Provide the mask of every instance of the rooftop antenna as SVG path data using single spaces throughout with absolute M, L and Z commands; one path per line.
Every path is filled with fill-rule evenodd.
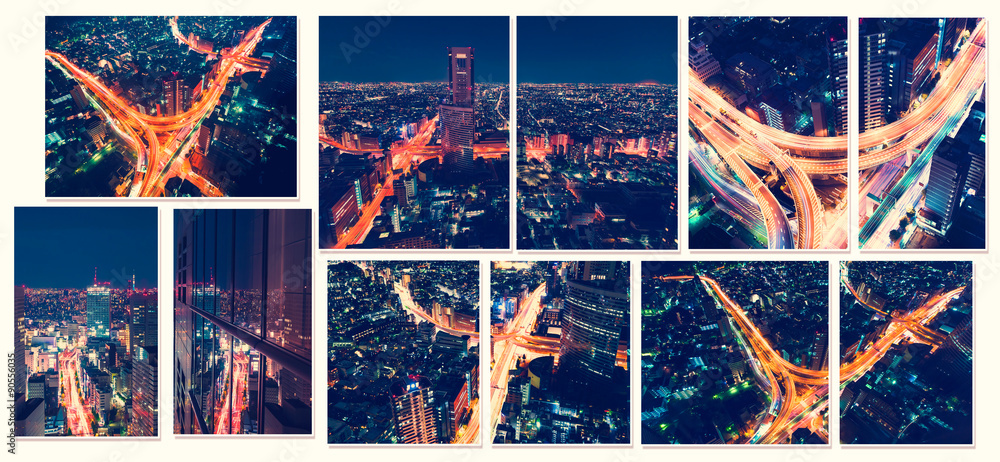
M 95 265 L 94 276 L 94 284 L 96 287 L 97 283 L 97 268 Z

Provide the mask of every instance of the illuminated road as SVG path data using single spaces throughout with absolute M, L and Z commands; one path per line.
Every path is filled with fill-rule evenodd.
M 715 280 L 704 275 L 699 278 L 705 288 L 726 312 L 741 334 L 741 343 L 745 340 L 744 351 L 751 354 L 749 362 L 763 388 L 769 392 L 772 400 L 771 407 L 762 421 L 757 424 L 755 432 L 749 440 L 750 443 L 772 444 L 789 442 L 792 432 L 809 423 L 810 419 L 805 418 L 805 414 L 819 415 L 828 405 L 829 374 L 827 370 L 813 370 L 791 364 L 766 341 L 760 331 L 746 316 L 742 308 L 729 297 Z M 682 276 L 669 279 L 682 280 L 691 276 Z
M 695 104 L 689 101 L 689 121 L 709 142 L 739 179 L 752 193 L 760 210 L 767 233 L 768 249 L 780 249 L 793 248 L 794 243 L 790 224 L 779 202 L 770 190 L 750 168 L 743 159 L 749 155 L 742 152 L 748 149 L 752 149 L 743 144 L 739 137 L 724 127 Z M 707 179 L 712 177 L 702 177 Z
M 215 434 L 235 434 L 242 432 L 242 412 L 245 406 L 246 382 L 248 375 L 248 366 L 249 358 L 241 352 L 237 352 L 235 361 L 230 362 L 230 352 L 224 354 L 223 373 L 220 377 L 217 385 L 220 389 L 220 395 L 224 397 L 223 401 L 215 410 Z M 229 373 L 230 367 L 234 368 L 231 376 Z
M 840 385 L 841 389 L 851 382 L 861 377 L 871 369 L 888 351 L 892 346 L 904 339 L 926 343 L 944 340 L 941 335 L 926 328 L 926 324 L 946 309 L 951 300 L 961 295 L 966 288 L 963 286 L 946 292 L 941 293 L 929 298 L 919 307 L 899 317 L 892 317 L 882 336 L 869 345 L 864 351 L 858 354 L 849 362 L 840 365 Z M 842 280 L 854 296 L 858 296 L 857 292 Z M 936 347 L 939 343 L 931 345 Z
M 439 116 L 435 116 L 420 128 L 418 134 L 398 148 L 392 150 L 393 162 L 393 172 L 387 175 L 385 180 L 370 202 L 364 205 L 357 222 L 349 228 L 341 235 L 337 237 L 337 241 L 332 248 L 337 249 L 342 249 L 349 245 L 360 244 L 371 228 L 374 218 L 380 214 L 380 205 L 384 197 L 392 191 L 393 182 L 397 176 L 396 170 L 400 170 L 404 174 L 409 171 L 414 155 L 411 150 L 424 146 L 428 143 L 435 130 Z M 348 151 L 358 151 L 348 149 L 332 138 L 320 136 L 320 142 Z
M 917 196 L 912 192 L 929 164 L 930 155 L 940 141 L 961 118 L 985 82 L 985 22 L 980 22 L 949 67 L 942 72 L 940 81 L 921 105 L 896 122 L 862 133 L 859 137 L 859 169 L 864 170 L 892 161 L 914 150 L 924 149 L 922 154 L 903 178 L 862 228 L 861 243 L 867 247 L 883 247 L 900 211 L 909 208 Z M 750 148 L 736 151 L 744 160 L 758 168 L 767 169 L 772 163 L 785 179 L 795 201 L 799 227 L 796 247 L 801 248 L 816 248 L 829 242 L 822 235 L 822 210 L 809 176 L 847 173 L 847 137 L 813 137 L 791 134 L 760 123 L 739 111 L 699 80 L 690 68 L 689 90 L 691 102 L 701 109 L 726 116 L 713 119 L 731 130 Z M 877 245 L 868 244 L 868 239 L 878 231 Z M 720 141 L 707 134 L 712 146 Z M 703 111 L 691 109 L 688 114 L 699 114 Z M 837 226 L 847 226 L 842 220 L 837 220 Z M 730 150 L 717 148 L 721 154 Z M 897 200 L 905 195 L 905 200 Z
M 705 181 L 709 186 L 717 200 L 716 205 L 730 216 L 743 224 L 761 242 L 769 243 L 765 222 L 760 209 L 759 202 L 752 192 L 744 185 L 733 182 L 721 177 L 718 170 L 711 163 L 705 150 L 712 148 L 699 145 L 695 140 L 691 139 L 689 146 L 689 159 L 691 165 Z
M 734 153 L 747 163 L 764 170 L 769 170 L 773 167 L 786 181 L 795 204 L 797 228 L 795 247 L 802 249 L 816 249 L 823 243 L 823 209 L 809 175 L 831 173 L 823 171 L 809 171 L 802 166 L 803 159 L 793 159 L 786 149 L 780 148 L 773 142 L 766 138 L 765 133 L 789 134 L 757 122 L 735 109 L 713 91 L 707 88 L 692 75 L 698 85 L 691 84 L 689 107 L 689 119 L 724 158 L 728 157 L 727 162 L 746 185 L 752 185 L 759 180 L 749 168 L 731 159 Z M 785 214 L 769 202 L 775 197 L 770 193 L 770 197 L 761 193 L 759 198 L 765 222 L 775 222 L 767 226 L 769 238 L 782 230 L 778 227 Z M 705 92 L 694 91 L 700 85 Z M 802 137 L 823 140 L 828 138 L 812 137 Z
M 175 161 L 183 156 L 195 141 L 198 130 L 204 120 L 212 113 L 224 91 L 229 80 L 247 68 L 254 69 L 264 65 L 263 61 L 249 57 L 260 41 L 263 31 L 270 22 L 269 20 L 250 30 L 239 44 L 228 54 L 220 56 L 219 70 L 207 84 L 199 99 L 185 112 L 169 116 L 153 116 L 145 114 L 132 107 L 130 103 L 117 95 L 92 74 L 78 67 L 62 54 L 49 50 L 44 51 L 46 58 L 69 77 L 75 80 L 86 89 L 88 98 L 98 107 L 106 122 L 137 154 L 133 183 L 128 195 L 132 197 L 155 197 L 163 194 L 163 188 L 168 173 L 191 174 L 190 166 L 175 166 Z M 198 175 L 194 180 L 205 196 L 219 196 L 222 192 Z M 170 21 L 176 38 L 199 52 L 206 52 L 195 47 L 177 31 L 175 18 Z
M 62 376 L 60 397 L 62 406 L 66 407 L 66 425 L 74 436 L 94 436 L 92 429 L 93 414 L 83 401 L 79 391 L 81 386 L 79 375 L 80 366 L 79 361 L 79 350 L 69 349 L 59 353 L 60 369 Z
M 468 331 L 456 329 L 438 323 L 432 316 L 417 308 L 419 306 L 413 301 L 411 292 L 400 282 L 394 284 L 394 291 L 400 296 L 400 300 L 404 309 L 408 312 L 413 314 L 433 324 L 437 329 L 453 335 L 460 336 L 468 335 L 478 343 L 479 333 L 474 331 Z
M 507 387 L 510 370 L 516 366 L 519 356 L 516 351 L 521 347 L 510 337 L 529 335 L 534 322 L 541 310 L 540 298 L 545 292 L 545 284 L 541 283 L 526 300 L 522 300 L 517 315 L 507 324 L 505 332 L 499 335 L 491 335 L 492 346 L 491 351 L 492 365 L 490 379 L 490 400 L 491 412 L 490 417 L 491 441 L 495 436 L 496 430 L 507 394 Z M 499 354 L 495 351 L 499 347 Z
M 921 183 L 926 183 L 932 156 L 940 143 L 961 121 L 984 86 L 986 61 L 985 42 L 986 38 L 985 21 L 981 21 L 947 69 L 941 70 L 940 79 L 925 101 L 898 121 L 863 133 L 859 136 L 859 147 L 861 152 L 859 167 L 862 171 L 893 160 L 913 152 L 919 152 L 902 178 L 893 185 L 877 208 L 862 224 L 859 235 L 859 242 L 863 248 L 887 248 L 891 246 L 890 231 L 897 227 L 898 221 L 907 210 L 920 201 Z
M 479 339 L 479 333 L 474 331 L 468 331 L 453 329 L 442 325 L 438 323 L 430 316 L 418 309 L 412 308 L 418 306 L 412 299 L 411 292 L 399 282 L 394 284 L 394 289 L 399 296 L 404 309 L 408 312 L 416 315 L 425 320 L 434 324 L 437 329 L 457 336 L 463 336 L 467 335 L 477 343 Z M 467 425 L 460 430 L 453 442 L 455 444 L 472 444 L 477 443 L 479 439 L 480 419 L 480 399 L 470 399 L 470 417 Z M 467 391 L 471 394 L 471 390 Z

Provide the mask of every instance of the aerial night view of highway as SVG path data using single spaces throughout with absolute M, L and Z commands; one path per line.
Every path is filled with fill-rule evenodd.
M 981 18 L 861 18 L 859 28 L 859 155 L 859 246 L 865 249 L 986 249 L 986 244 L 986 146 L 986 22 Z
M 291 197 L 297 196 L 296 124 L 297 78 L 296 17 L 203 16 L 95 17 L 46 16 L 45 39 L 45 193 L 47 197 Z
M 848 57 L 847 22 L 846 17 L 690 17 L 689 58 L 689 94 L 688 101 L 690 174 L 689 213 L 690 249 L 847 249 L 848 236 L 847 205 Z
M 617 261 L 582 261 L 566 262 L 491 262 L 491 356 L 489 425 L 493 444 L 628 444 L 630 440 L 629 402 L 630 385 L 628 369 L 630 341 L 629 263 Z
M 13 319 L 14 349 L 9 355 L 9 400 L 11 436 L 42 437 L 158 437 L 158 330 L 157 265 L 158 217 L 156 208 L 18 207 L 14 209 L 15 242 Z
M 334 261 L 328 267 L 329 338 L 327 390 L 328 402 L 328 444 L 476 444 L 480 442 L 479 293 L 479 263 L 475 261 Z
M 517 17 L 517 25 L 517 245 L 517 249 L 678 249 L 677 194 L 677 17 L 595 17 L 577 16 L 573 17 Z
M 644 262 L 642 270 L 641 375 L 642 444 L 829 444 L 828 422 L 829 394 L 828 348 L 829 318 L 829 263 L 818 261 Z
M 510 249 L 509 212 L 510 165 L 509 160 L 509 17 L 394 17 L 384 29 L 376 19 L 360 17 L 320 17 L 319 155 L 319 190 L 320 248 L 407 249 Z
M 201 435 L 312 434 L 312 251 L 313 247 L 311 211 L 307 209 L 269 210 L 241 209 L 213 209 L 187 210 L 175 209 L 174 214 L 174 258 L 175 282 L 173 306 L 174 335 L 173 340 L 173 434 Z
M 841 262 L 840 317 L 840 438 L 844 444 L 973 444 L 973 264 L 968 261 L 923 261 L 903 262 L 881 261 Z

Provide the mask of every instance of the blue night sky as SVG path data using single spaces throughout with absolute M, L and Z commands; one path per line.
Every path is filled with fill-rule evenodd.
M 677 17 L 594 17 L 582 16 L 548 17 L 517 17 L 517 79 L 519 83 L 626 83 L 655 82 L 663 84 L 676 84 L 678 79 Z
M 93 282 L 95 265 L 98 270 L 98 281 L 111 282 L 112 287 L 124 287 L 134 268 L 138 288 L 155 288 L 157 284 L 158 255 L 157 246 L 157 209 L 153 207 L 16 207 L 15 212 L 15 285 L 24 285 L 30 288 L 84 288 Z
M 508 17 L 389 17 L 383 27 L 371 16 L 349 17 L 320 17 L 320 81 L 369 82 L 430 82 L 447 80 L 447 54 L 445 48 L 449 46 L 472 46 L 475 50 L 475 65 L 476 81 L 509 82 L 510 42 L 510 21 Z

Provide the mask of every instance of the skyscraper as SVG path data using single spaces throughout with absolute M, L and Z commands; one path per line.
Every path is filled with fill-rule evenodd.
M 721 64 L 712 55 L 708 50 L 708 45 L 700 40 L 692 40 L 689 44 L 690 48 L 689 55 L 689 66 L 694 70 L 697 75 L 699 80 L 703 82 L 710 77 L 715 75 L 721 73 Z
M 132 355 L 137 347 L 149 347 L 154 352 L 158 343 L 157 326 L 157 294 L 146 291 L 133 293 L 130 298 L 130 321 L 129 332 L 130 342 L 128 355 Z
M 94 338 L 101 339 L 110 339 L 110 288 L 107 283 L 98 284 L 95 279 L 95 284 L 87 288 L 86 311 L 87 309 L 87 325 L 88 333 L 93 332 Z
M 407 444 L 430 444 L 437 443 L 437 427 L 433 393 L 431 389 L 429 380 L 421 376 L 410 375 L 406 378 L 393 384 L 390 389 L 391 395 L 393 417 L 396 435 L 400 442 Z
M 875 27 L 875 23 L 863 21 L 860 37 L 860 59 L 861 73 L 860 88 L 861 120 L 860 131 L 862 132 L 880 127 L 885 124 L 886 104 L 886 89 L 887 85 L 886 64 L 887 53 L 886 48 L 886 34 Z M 871 24 L 873 30 L 866 30 L 865 24 Z
M 451 98 L 451 104 L 460 107 L 474 107 L 474 62 L 473 57 L 474 51 L 472 47 L 448 47 L 449 61 L 449 86 Z
M 223 434 L 250 433 L 309 433 L 311 429 L 311 268 L 311 215 L 308 210 L 213 210 L 175 211 L 176 275 L 174 329 L 174 409 L 175 427 L 180 433 Z M 278 402 L 266 403 L 268 379 L 277 384 L 281 398 Z M 232 390 L 232 399 L 220 402 L 219 386 Z
M 134 351 L 131 391 L 132 393 L 131 422 L 130 436 L 157 436 L 157 417 L 158 411 L 157 398 L 157 388 L 158 368 L 156 347 L 150 348 L 143 346 L 137 346 Z
M 186 111 L 190 105 L 191 95 L 190 89 L 181 78 L 176 77 L 163 81 L 163 92 L 166 103 L 165 115 L 170 116 L 174 116 L 182 113 Z
M 449 47 L 449 100 L 439 106 L 439 114 L 442 128 L 441 147 L 444 165 L 451 170 L 458 172 L 471 172 L 474 166 L 473 142 L 475 126 L 473 52 L 472 47 Z
M 833 92 L 834 122 L 835 136 L 846 135 L 848 131 L 848 90 L 849 86 L 848 77 L 848 49 L 846 24 L 835 23 L 828 30 L 829 63 L 831 75 L 831 87 Z
M 961 189 L 965 182 L 969 172 L 971 161 L 967 145 L 952 138 L 945 138 L 938 147 L 932 158 L 926 191 L 925 208 L 933 213 L 929 221 L 934 223 L 927 227 L 943 235 L 950 225 L 953 214 L 959 203 L 964 193 Z
M 14 393 L 16 398 L 25 394 L 26 388 L 27 374 L 25 356 L 25 329 L 24 320 L 25 316 L 24 303 L 24 286 L 14 286 L 14 313 L 15 327 L 14 350 Z
M 629 299 L 627 288 L 627 265 L 620 262 L 578 262 L 571 273 L 574 277 L 567 281 L 558 369 L 559 379 L 567 390 L 579 392 L 583 398 L 595 398 L 600 395 L 600 391 L 610 385 L 616 362 L 618 347 L 623 328 L 627 326 Z

